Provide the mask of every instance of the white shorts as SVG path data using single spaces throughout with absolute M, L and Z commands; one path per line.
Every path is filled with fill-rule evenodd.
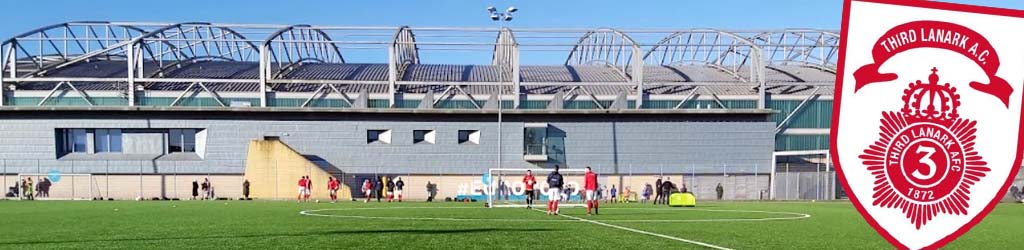
M 371 190 L 364 190 L 363 192 L 366 197 L 370 197 L 372 192 Z
M 303 187 L 299 187 L 298 190 L 299 195 L 305 195 L 306 193 L 306 189 Z
M 585 193 L 585 200 L 590 201 L 595 201 L 598 199 L 594 190 L 586 190 Z
M 332 190 L 334 189 L 330 190 L 330 194 L 332 195 L 336 195 L 337 194 L 337 190 Z
M 394 195 L 399 196 L 400 196 L 404 193 L 403 192 L 402 190 L 396 190 L 394 193 Z
M 552 201 L 557 201 L 561 199 L 562 195 L 561 190 L 558 188 L 549 188 L 548 193 L 548 199 Z

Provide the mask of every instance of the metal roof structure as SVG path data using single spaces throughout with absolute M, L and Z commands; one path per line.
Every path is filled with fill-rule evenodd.
M 710 98 L 719 103 L 724 96 L 757 100 L 757 109 L 765 109 L 766 95 L 805 98 L 833 93 L 839 38 L 835 31 L 804 29 L 733 31 L 710 29 L 665 30 L 461 28 L 367 27 L 204 23 L 68 22 L 34 29 L 3 41 L 0 51 L 0 99 L 21 96 L 40 96 L 39 107 L 55 96 L 79 96 L 92 106 L 91 96 L 113 96 L 126 98 L 125 106 L 139 106 L 142 96 L 176 96 L 169 106 L 179 105 L 182 100 L 206 95 L 221 106 L 230 106 L 223 96 L 258 99 L 257 107 L 273 107 L 272 98 L 291 97 L 304 99 L 303 108 L 320 99 L 337 99 L 357 108 L 370 99 L 387 100 L 388 107 L 397 107 L 403 98 L 431 99 L 434 104 L 446 100 L 470 100 L 470 108 L 483 109 L 487 100 L 509 101 L 517 109 L 527 100 L 590 100 L 600 109 L 640 109 L 649 100 L 677 100 L 679 109 L 690 99 Z M 442 53 L 490 55 L 490 63 L 432 63 L 430 56 Z

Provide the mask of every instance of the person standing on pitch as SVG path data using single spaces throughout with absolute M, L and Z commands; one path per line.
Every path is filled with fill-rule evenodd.
M 329 195 L 332 203 L 336 203 L 337 199 L 337 191 L 339 187 L 339 184 L 337 180 L 332 177 L 329 177 L 327 185 L 329 190 Z
M 298 182 L 298 192 L 297 203 L 303 201 L 303 197 L 304 197 L 306 192 L 305 190 L 307 185 L 306 184 L 306 180 L 305 176 L 302 176 Z
M 394 196 L 395 186 L 394 180 L 389 178 L 387 182 L 387 195 L 386 199 L 389 203 L 393 201 Z
M 663 196 L 662 188 L 663 182 L 661 177 L 658 177 L 658 178 L 655 183 L 654 190 L 655 194 L 656 192 L 654 203 L 655 205 L 662 201 Z
M 382 180 L 383 177 L 379 177 L 381 178 L 376 178 L 373 186 L 376 194 L 376 198 L 378 203 L 380 203 L 383 195 L 384 195 L 384 184 Z
M 397 197 L 398 202 L 402 202 L 403 198 L 403 191 L 405 183 L 402 181 L 400 177 L 398 177 L 396 182 L 395 183 L 396 192 L 395 194 Z
M 372 182 L 368 179 L 365 179 L 362 188 L 363 193 L 365 197 L 364 203 L 368 203 L 371 200 L 372 196 L 373 186 Z
M 192 200 L 196 200 L 199 194 L 199 184 L 197 180 L 198 179 L 194 179 L 192 183 Z
M 243 190 L 243 198 L 247 200 L 249 199 L 250 187 L 250 183 L 246 178 L 242 184 Z
M 598 203 L 596 192 L 598 185 L 598 179 L 596 173 L 593 172 L 590 166 L 587 166 L 586 168 L 584 190 L 585 188 L 585 196 L 587 207 L 587 216 L 591 215 L 591 211 L 592 209 L 594 214 L 598 214 Z
M 531 170 L 527 170 L 525 177 L 524 175 L 523 181 L 525 188 L 525 195 L 526 205 L 527 209 L 532 209 L 532 206 L 534 198 L 534 185 L 536 184 L 536 180 Z
M 311 177 L 307 176 L 306 177 L 305 176 L 306 180 L 305 194 L 304 198 L 306 202 L 308 202 L 311 196 L 312 190 L 312 182 Z
M 558 215 L 559 213 L 558 205 L 561 195 L 561 189 L 563 186 L 563 178 L 559 171 L 559 165 L 555 165 L 554 171 L 549 174 L 547 178 L 547 182 L 549 186 L 548 195 L 548 215 Z

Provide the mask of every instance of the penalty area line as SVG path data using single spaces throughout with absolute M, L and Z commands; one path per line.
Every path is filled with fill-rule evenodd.
M 595 221 L 573 216 L 562 214 L 558 214 L 560 216 L 580 221 L 594 224 L 612 228 L 656 237 L 672 240 L 688 243 L 705 247 L 722 250 L 733 250 L 733 249 L 702 242 L 666 235 L 650 232 L 632 228 L 626 227 Z M 538 209 L 534 209 L 535 211 L 544 212 Z

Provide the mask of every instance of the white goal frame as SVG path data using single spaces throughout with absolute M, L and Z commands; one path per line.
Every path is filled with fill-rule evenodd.
M 506 175 L 502 174 L 501 176 L 518 176 L 520 179 L 528 170 L 533 172 L 537 180 L 537 187 L 535 187 L 535 191 L 547 190 L 546 178 L 549 173 L 556 171 L 553 169 L 548 169 L 538 168 L 534 169 L 518 168 L 492 168 L 488 170 L 488 176 L 490 176 L 490 183 L 485 183 L 487 186 L 487 208 L 504 207 L 513 207 L 522 208 L 528 206 L 525 204 L 495 204 L 494 198 L 495 196 L 495 189 L 498 182 L 495 173 L 498 172 L 506 172 L 515 173 L 512 175 Z M 581 177 L 586 173 L 586 169 L 581 169 L 563 168 L 558 170 L 559 173 L 578 173 Z M 575 203 L 566 202 L 559 204 L 559 207 L 586 207 L 585 202 Z M 583 192 L 583 187 L 581 182 L 576 189 L 579 192 Z M 547 195 L 546 192 L 541 192 L 538 196 L 543 195 Z M 517 178 L 512 180 L 519 180 Z
M 74 178 L 70 178 L 71 184 L 71 198 L 54 198 L 50 197 L 40 198 L 36 197 L 35 200 L 91 200 L 98 196 L 94 195 L 98 192 L 99 187 L 97 186 L 96 175 L 92 174 L 59 173 L 58 176 L 65 177 L 83 176 L 88 177 L 89 183 L 89 196 L 85 197 L 79 198 L 80 195 L 75 193 L 75 189 Z M 33 177 L 33 185 L 38 185 L 40 181 L 40 177 L 48 177 L 52 175 L 49 173 L 19 173 L 17 178 L 18 184 L 27 177 Z M 15 199 L 24 199 L 23 195 L 24 191 L 19 189 L 19 191 L 16 195 Z M 38 196 L 38 192 L 33 194 Z

